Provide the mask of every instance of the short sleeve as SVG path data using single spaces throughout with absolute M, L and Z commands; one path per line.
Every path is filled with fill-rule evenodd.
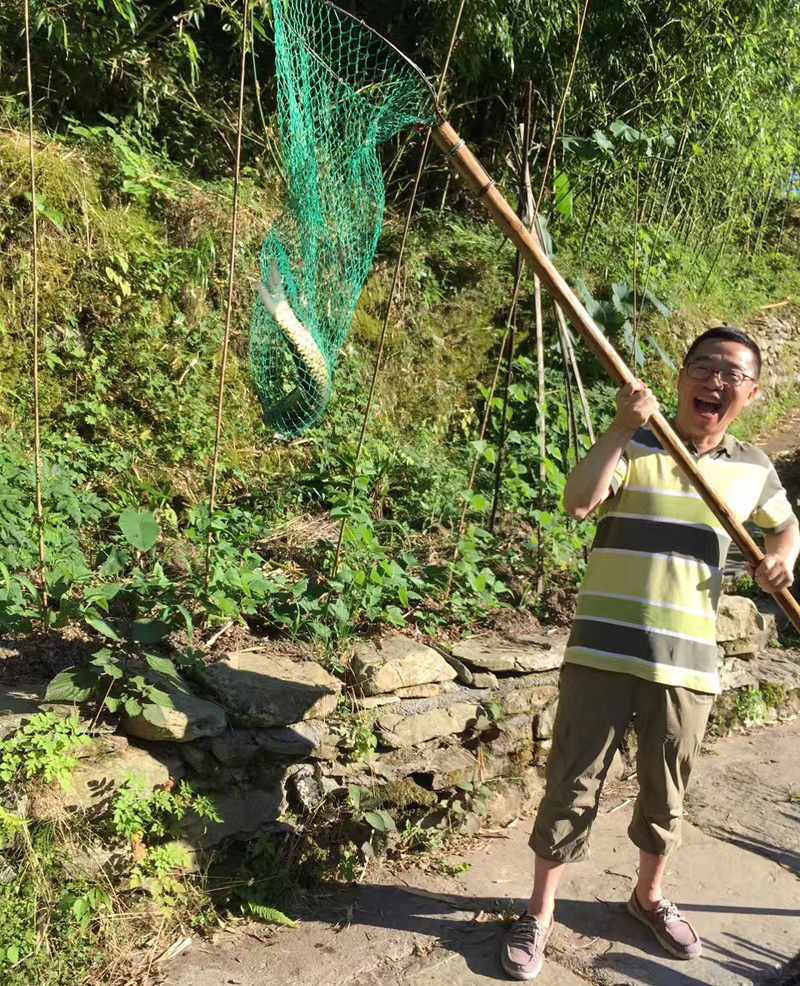
M 757 504 L 749 519 L 763 531 L 771 533 L 779 533 L 787 528 L 796 521 L 793 511 L 785 490 L 781 483 L 774 466 L 770 463 L 766 479 Z
M 628 461 L 626 455 L 622 454 L 619 459 L 614 471 L 610 482 L 611 496 L 616 495 L 623 484 L 627 475 L 628 465 Z
M 625 478 L 628 474 L 628 461 L 627 457 L 624 453 L 620 456 L 613 475 L 611 478 L 611 490 L 612 494 L 619 492 L 619 488 L 625 482 Z

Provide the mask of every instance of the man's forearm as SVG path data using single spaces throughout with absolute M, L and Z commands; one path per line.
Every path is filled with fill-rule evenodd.
M 636 431 L 616 421 L 611 426 L 597 441 L 584 458 L 571 473 L 566 484 L 564 494 L 564 507 L 567 512 L 578 519 L 583 519 L 592 513 L 608 496 L 614 471 L 625 448 Z

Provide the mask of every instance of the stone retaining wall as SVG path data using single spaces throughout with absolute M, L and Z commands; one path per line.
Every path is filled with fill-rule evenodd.
M 205 670 L 196 690 L 172 688 L 175 705 L 158 725 L 139 718 L 122 723 L 126 735 L 104 736 L 83 751 L 66 797 L 67 805 L 101 811 L 126 772 L 142 774 L 151 788 L 182 777 L 215 799 L 224 822 L 192 833 L 194 848 L 207 849 L 231 838 L 249 838 L 277 825 L 288 810 L 300 817 L 316 810 L 325 797 L 344 797 L 351 783 L 385 791 L 387 804 L 416 805 L 421 815 L 459 784 L 478 781 L 492 785 L 497 796 L 488 803 L 491 820 L 499 823 L 534 805 L 542 791 L 542 770 L 552 731 L 558 695 L 558 673 L 567 639 L 563 634 L 525 633 L 514 635 L 483 634 L 450 646 L 431 647 L 398 634 L 356 646 L 345 683 L 313 661 L 297 661 L 262 650 L 233 652 Z M 736 708 L 740 689 L 756 686 L 771 690 L 772 706 L 790 714 L 800 712 L 800 660 L 796 652 L 769 649 L 776 636 L 773 618 L 762 616 L 750 599 L 726 596 L 720 608 L 718 631 L 725 692 L 718 702 L 717 714 L 730 715 Z M 42 694 L 11 689 L 0 695 L 0 738 L 38 710 Z

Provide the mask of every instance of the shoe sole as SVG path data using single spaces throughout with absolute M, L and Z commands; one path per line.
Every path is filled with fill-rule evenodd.
M 635 909 L 631 901 L 629 899 L 627 906 L 629 914 L 650 930 L 650 931 L 659 943 L 667 952 L 676 958 L 685 961 L 689 961 L 698 958 L 702 955 L 702 951 L 692 954 L 681 952 L 660 936 L 658 932 L 648 920 Z
M 534 971 L 530 973 L 521 973 L 520 971 L 510 969 L 506 963 L 505 955 L 501 956 L 501 963 L 505 972 L 514 979 L 520 981 L 531 981 L 538 977 L 542 970 L 544 963 L 544 957 L 542 957 Z

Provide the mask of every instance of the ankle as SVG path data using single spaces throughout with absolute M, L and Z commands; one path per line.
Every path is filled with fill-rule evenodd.
M 655 909 L 658 904 L 663 898 L 660 889 L 656 890 L 652 888 L 641 888 L 637 886 L 635 889 L 635 893 L 640 906 L 647 911 L 651 911 Z
M 527 912 L 528 916 L 535 918 L 540 925 L 545 928 L 549 927 L 553 920 L 554 910 L 554 906 L 534 908 L 529 905 Z

